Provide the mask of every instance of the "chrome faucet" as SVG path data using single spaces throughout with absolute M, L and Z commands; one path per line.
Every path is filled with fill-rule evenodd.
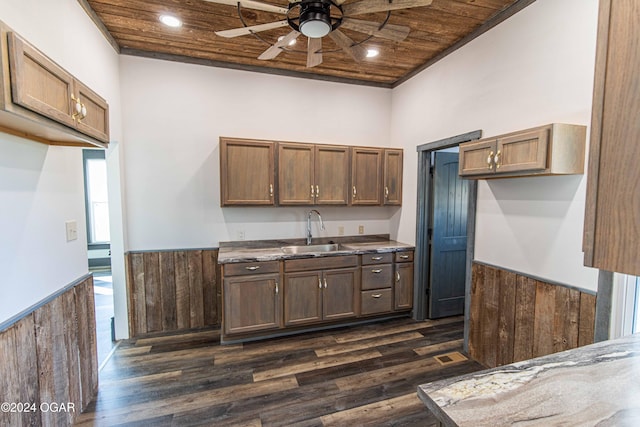
M 311 223 L 311 217 L 312 213 L 313 213 L 317 214 L 320 224 L 321 230 L 325 230 L 325 226 L 324 226 L 322 218 L 318 210 L 313 209 L 308 212 L 307 219 L 307 232 L 306 245 L 310 245 L 312 240 Z

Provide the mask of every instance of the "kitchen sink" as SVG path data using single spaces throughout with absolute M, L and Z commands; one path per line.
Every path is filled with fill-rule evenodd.
M 331 252 L 341 250 L 341 245 L 334 243 L 332 244 L 324 244 L 308 245 L 286 246 L 280 249 L 286 254 L 293 254 L 316 253 Z

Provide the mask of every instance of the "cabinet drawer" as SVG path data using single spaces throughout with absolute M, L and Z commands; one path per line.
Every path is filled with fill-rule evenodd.
M 388 312 L 392 310 L 392 297 L 391 288 L 384 289 L 369 291 L 365 291 L 361 292 L 361 314 L 364 315 Z
M 390 287 L 392 285 L 393 269 L 393 264 L 386 264 L 382 265 L 371 265 L 362 267 L 362 290 L 371 289 L 377 289 Z
M 390 253 L 384 253 L 362 254 L 362 265 L 377 264 L 385 264 L 393 262 L 393 253 L 389 252 Z
M 269 261 L 267 262 L 253 262 L 239 263 L 225 264 L 223 267 L 223 272 L 225 276 L 234 276 L 255 274 L 274 273 L 279 273 L 279 261 Z
M 358 265 L 358 255 L 348 255 L 346 256 L 332 256 L 313 258 L 302 259 L 284 260 L 284 266 L 286 272 L 313 270 L 321 270 L 341 268 L 353 267 Z
M 408 252 L 396 252 L 395 255 L 395 262 L 413 262 L 414 257 L 414 253 L 415 252 L 412 251 Z

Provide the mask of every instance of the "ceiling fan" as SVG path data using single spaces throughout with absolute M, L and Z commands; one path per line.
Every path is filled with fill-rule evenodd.
M 287 8 L 253 0 L 204 0 L 214 3 L 236 6 L 244 27 L 215 32 L 216 35 L 229 38 L 252 34 L 265 41 L 255 33 L 288 26 L 292 29 L 286 36 L 282 37 L 260 55 L 257 59 L 266 60 L 275 58 L 302 34 L 308 38 L 307 55 L 307 67 L 313 67 L 322 63 L 322 37 L 328 36 L 356 61 L 360 61 L 366 57 L 367 51 L 362 44 L 373 36 L 401 42 L 409 35 L 410 27 L 388 24 L 391 11 L 431 5 L 433 0 L 359 0 L 351 3 L 343 4 L 346 0 L 291 0 Z M 241 7 L 284 15 L 286 19 L 269 23 L 247 26 L 241 14 Z M 376 12 L 388 12 L 385 20 L 381 23 L 351 18 L 354 16 Z M 340 27 L 369 35 L 364 41 L 356 42 L 339 30 Z

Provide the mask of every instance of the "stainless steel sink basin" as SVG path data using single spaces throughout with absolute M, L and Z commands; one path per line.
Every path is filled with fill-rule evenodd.
M 338 251 L 340 248 L 340 244 L 328 244 L 306 245 L 290 246 L 282 247 L 281 250 L 286 254 L 293 254 L 314 253 L 318 253 Z

